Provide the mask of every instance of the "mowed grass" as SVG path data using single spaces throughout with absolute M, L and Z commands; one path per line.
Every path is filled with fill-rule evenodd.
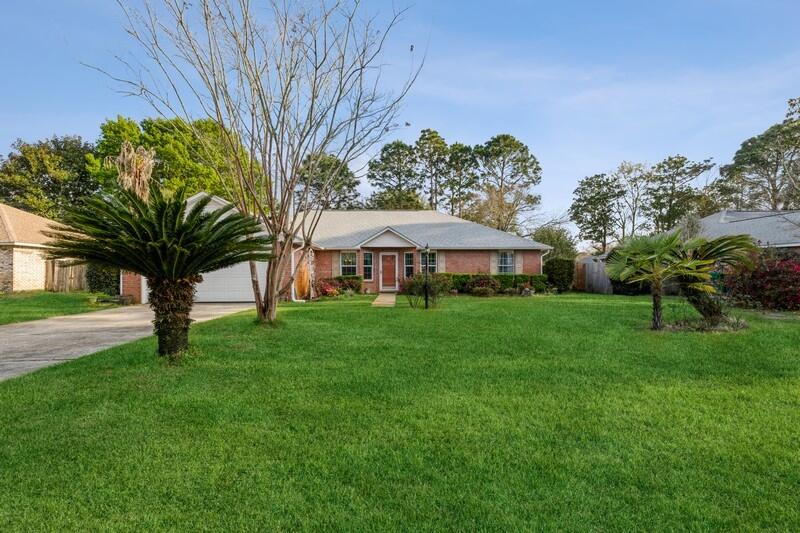
M 193 327 L 193 354 L 176 368 L 155 360 L 153 339 L 136 342 L 0 384 L 0 530 L 48 529 L 173 530 L 307 529 L 364 530 L 573 530 L 756 529 L 797 530 L 800 526 L 800 321 L 747 315 L 752 328 L 731 333 L 655 333 L 648 330 L 649 302 L 643 298 L 567 295 L 555 297 L 474 299 L 468 297 L 450 298 L 429 313 L 405 307 L 371 309 L 369 298 L 284 306 L 277 329 L 257 326 L 248 312 Z
M 115 307 L 113 303 L 96 303 L 94 299 L 102 295 L 82 291 L 67 293 L 60 293 L 41 291 L 31 291 L 14 293 L 0 294 L 0 325 L 11 323 L 42 319 L 56 316 L 74 314 Z

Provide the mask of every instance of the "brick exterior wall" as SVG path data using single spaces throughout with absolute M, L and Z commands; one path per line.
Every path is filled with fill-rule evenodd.
M 454 273 L 474 274 L 481 273 L 490 273 L 491 267 L 491 254 L 497 252 L 481 250 L 472 251 L 462 250 L 449 250 L 445 251 L 446 265 L 446 271 Z
M 523 261 L 523 265 L 522 272 L 525 274 L 542 274 L 542 252 L 538 251 L 532 251 L 528 250 L 526 251 L 517 251 L 516 253 L 522 255 Z
M 13 284 L 13 291 L 45 290 L 46 266 L 46 262 L 44 250 L 33 248 L 15 247 L 13 250 L 13 271 L 14 275 Z
M 0 292 L 5 293 L 13 291 L 13 249 L 6 247 L 0 247 Z
M 496 267 L 496 260 L 492 261 L 493 256 L 499 252 L 492 250 L 442 250 L 437 252 L 439 254 L 438 263 L 439 270 L 444 272 L 473 274 L 484 273 L 492 273 L 492 269 Z M 398 274 L 401 280 L 404 276 L 404 252 L 411 252 L 415 253 L 414 268 L 415 273 L 420 271 L 420 251 L 411 248 L 401 249 L 372 248 L 357 251 L 357 274 L 363 276 L 363 252 L 373 252 L 373 281 L 365 280 L 363 285 L 365 290 L 371 293 L 379 292 L 379 274 L 380 252 L 386 252 L 397 253 Z M 315 271 L 317 280 L 339 276 L 339 251 L 324 250 L 315 252 Z M 541 251 L 532 250 L 524 251 L 515 251 L 515 255 L 522 260 L 522 267 L 521 272 L 527 274 L 541 274 Z
M 141 297 L 143 280 L 140 275 L 124 271 L 121 274 L 121 290 L 120 292 L 121 296 L 131 296 L 133 303 L 139 304 L 143 302 Z

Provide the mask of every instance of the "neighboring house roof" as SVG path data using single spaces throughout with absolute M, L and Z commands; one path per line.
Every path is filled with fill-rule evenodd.
M 327 210 L 322 212 L 319 223 L 314 234 L 313 241 L 316 246 L 329 249 L 357 249 L 388 231 L 409 242 L 412 246 L 423 247 L 427 244 L 431 249 L 519 249 L 550 250 L 550 246 L 525 238 L 432 210 L 398 211 L 368 210 L 351 210 L 345 211 Z
M 397 241 L 404 241 L 404 245 L 421 248 L 427 244 L 431 249 L 445 250 L 450 249 L 493 249 L 502 250 L 511 249 L 550 250 L 551 246 L 433 210 L 326 210 L 321 213 L 319 222 L 315 229 L 312 241 L 314 246 L 324 249 L 358 249 L 364 246 L 378 246 L 391 237 Z M 187 200 L 191 204 L 206 194 L 198 193 Z M 228 202 L 215 196 L 213 204 L 220 206 Z
M 724 210 L 708 216 L 700 220 L 701 227 L 700 234 L 704 237 L 713 239 L 722 236 L 745 234 L 750 236 L 762 247 L 770 246 L 777 247 L 800 247 L 800 211 L 732 211 Z
M 45 245 L 49 239 L 42 232 L 48 230 L 50 224 L 54 224 L 54 221 L 39 216 L 4 204 L 0 203 L 0 244 L 32 245 L 41 246 Z

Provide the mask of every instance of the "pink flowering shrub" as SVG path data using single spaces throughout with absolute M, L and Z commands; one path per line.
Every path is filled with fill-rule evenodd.
M 318 296 L 330 297 L 334 297 L 340 294 L 341 285 L 337 280 L 333 279 L 323 279 L 316 282 L 316 292 Z

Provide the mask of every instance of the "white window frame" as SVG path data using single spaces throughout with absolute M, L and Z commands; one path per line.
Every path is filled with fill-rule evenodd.
M 358 261 L 357 252 L 353 251 L 342 251 L 339 256 L 340 267 L 339 272 L 340 276 L 353 276 L 358 275 Z M 344 262 L 344 257 L 347 255 L 352 255 L 354 259 L 352 265 L 345 265 Z M 345 274 L 344 270 L 345 266 L 349 267 L 348 268 L 352 267 L 354 270 L 352 274 Z
M 362 273 L 364 281 L 373 281 L 374 275 L 374 256 L 372 252 L 362 252 Z M 368 266 L 366 263 L 366 259 L 368 255 L 370 259 L 370 263 Z M 369 277 L 366 276 L 367 268 L 369 269 L 370 275 Z
M 513 250 L 502 250 L 498 252 L 498 259 L 497 268 L 498 274 L 515 274 L 515 255 Z M 510 258 L 510 264 L 504 264 L 502 260 L 503 260 L 504 254 L 508 254 Z M 507 271 L 502 270 L 504 267 L 508 269 Z
M 412 252 L 404 252 L 403 256 L 404 260 L 403 272 L 405 278 L 413 277 L 414 273 L 414 264 L 415 254 Z M 409 256 L 411 260 L 410 265 L 408 262 Z M 410 276 L 408 271 L 409 267 L 411 271 Z
M 429 262 L 429 256 L 426 255 L 426 252 L 420 252 L 420 271 L 424 273 L 427 267 L 428 273 L 436 273 L 438 264 L 438 255 L 436 250 L 432 250 L 428 253 L 432 256 L 434 260 L 431 265 Z M 425 257 L 425 261 L 423 261 L 423 257 Z

